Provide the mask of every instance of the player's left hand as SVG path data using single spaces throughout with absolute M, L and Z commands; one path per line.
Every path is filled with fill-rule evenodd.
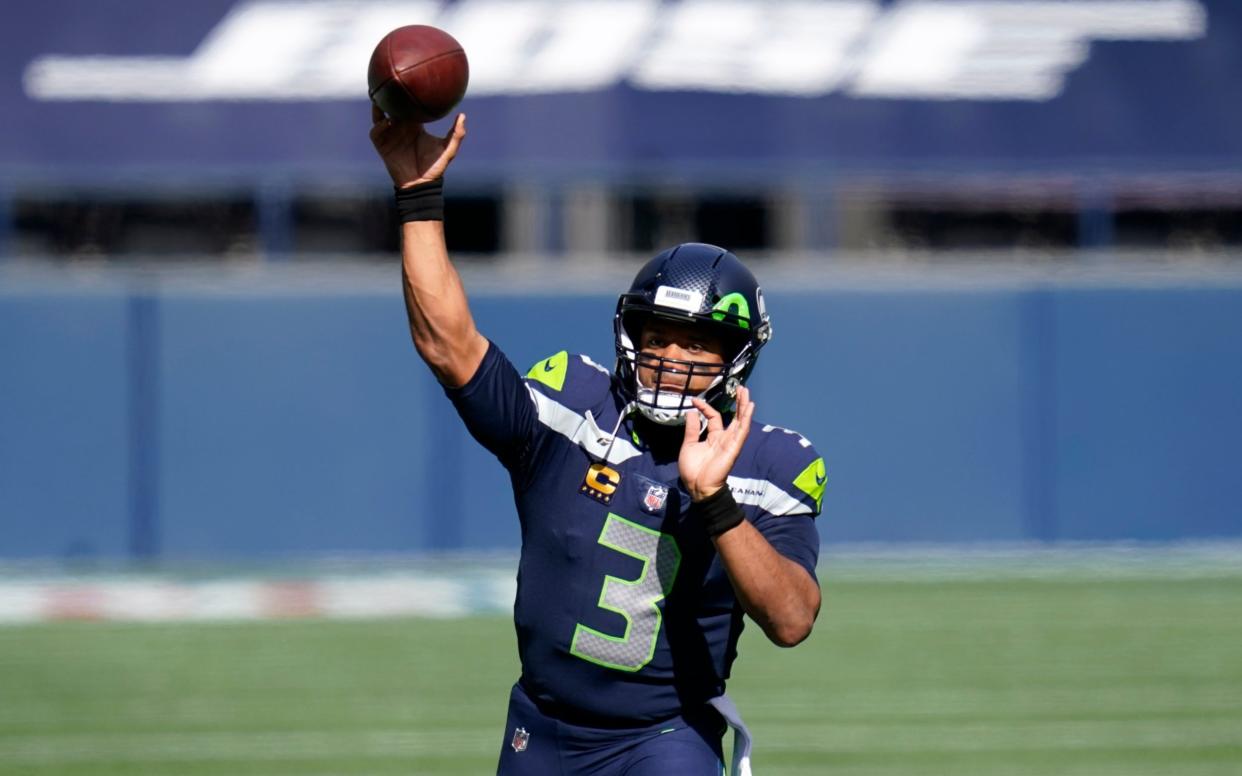
M 739 455 L 748 434 L 755 405 L 750 399 L 748 387 L 740 386 L 737 391 L 734 417 L 726 428 L 721 413 L 700 399 L 693 399 L 694 406 L 707 422 L 706 439 L 700 439 L 703 424 L 698 413 L 689 413 L 686 418 L 685 433 L 679 456 L 679 474 L 693 501 L 699 501 L 712 495 L 725 486 L 727 477 Z

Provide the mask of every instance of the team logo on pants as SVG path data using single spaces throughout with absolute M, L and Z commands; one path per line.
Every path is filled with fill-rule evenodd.
M 515 752 L 520 753 L 527 749 L 529 738 L 529 734 L 525 728 L 521 727 L 517 727 L 514 732 L 510 745 Z

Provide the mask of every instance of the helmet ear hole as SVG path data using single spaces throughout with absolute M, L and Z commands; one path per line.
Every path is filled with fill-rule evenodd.
M 732 361 L 746 348 L 750 341 L 748 334 L 744 332 L 732 331 L 727 331 L 721 338 L 725 351 L 724 356 L 727 361 Z

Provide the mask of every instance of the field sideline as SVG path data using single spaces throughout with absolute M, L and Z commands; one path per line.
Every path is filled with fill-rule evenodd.
M 756 734 L 758 776 L 1052 775 L 1197 776 L 1242 773 L 1242 574 L 1143 574 L 1119 575 L 1028 575 L 962 578 L 924 573 L 909 581 L 866 579 L 846 571 L 826 584 L 826 605 L 815 633 L 805 645 L 782 652 L 748 629 L 731 691 Z M 59 623 L 0 627 L 0 774 L 352 775 L 492 773 L 501 740 L 505 698 L 517 670 L 511 625 L 503 614 L 466 617 L 213 623 Z

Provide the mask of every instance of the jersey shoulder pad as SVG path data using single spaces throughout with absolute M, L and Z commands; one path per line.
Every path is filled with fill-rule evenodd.
M 561 351 L 536 363 L 526 374 L 526 382 L 532 388 L 564 405 L 572 407 L 591 407 L 598 403 L 600 397 L 609 391 L 612 379 L 610 372 L 584 355 L 572 354 L 567 351 Z
M 751 436 L 760 435 L 761 448 L 757 452 L 762 458 L 761 466 L 766 469 L 768 482 L 784 491 L 805 507 L 809 507 L 814 515 L 821 511 L 824 492 L 827 484 L 827 474 L 824 460 L 808 439 L 797 432 L 777 426 L 755 423 L 750 432 Z

